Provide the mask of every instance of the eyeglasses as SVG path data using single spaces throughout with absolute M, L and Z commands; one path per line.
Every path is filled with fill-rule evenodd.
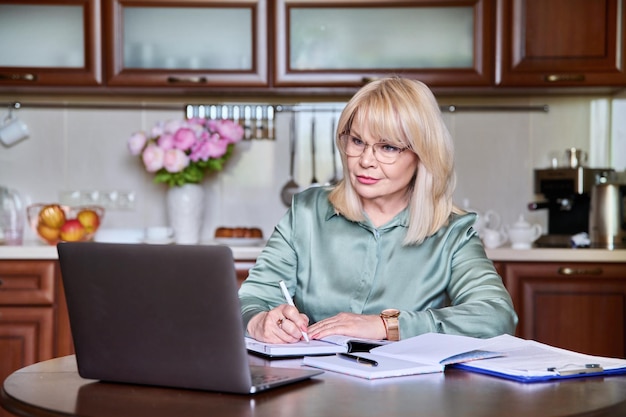
M 378 142 L 371 145 L 366 143 L 360 138 L 347 134 L 341 134 L 339 137 L 344 144 L 343 150 L 347 156 L 354 157 L 360 157 L 370 145 L 371 146 L 375 159 L 379 162 L 385 164 L 391 164 L 395 163 L 402 153 L 409 148 L 402 148 L 383 142 Z

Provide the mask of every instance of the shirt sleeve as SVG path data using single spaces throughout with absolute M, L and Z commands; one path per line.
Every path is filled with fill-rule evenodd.
M 267 243 L 240 289 L 239 293 L 244 329 L 252 317 L 261 312 L 269 310 L 285 302 L 278 283 L 280 279 L 284 281 L 291 294 L 295 293 L 297 262 L 297 256 L 291 243 L 292 233 L 292 213 L 289 209 L 275 228 Z
M 505 334 L 514 334 L 518 319 L 511 298 L 493 264 L 486 256 L 483 245 L 473 228 L 464 226 L 464 222 L 458 222 L 448 232 L 446 243 L 450 251 L 448 268 L 449 272 L 446 291 L 448 303 L 440 308 L 428 308 L 423 311 L 403 311 L 400 317 L 400 335 L 402 339 L 428 332 L 455 334 L 484 338 Z M 462 228 L 455 232 L 454 228 Z

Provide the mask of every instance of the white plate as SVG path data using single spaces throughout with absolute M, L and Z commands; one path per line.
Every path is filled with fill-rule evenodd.
M 216 243 L 228 246 L 258 246 L 266 241 L 262 238 L 213 238 Z

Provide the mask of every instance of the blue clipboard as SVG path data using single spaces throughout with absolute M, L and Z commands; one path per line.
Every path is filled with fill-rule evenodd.
M 524 383 L 549 382 L 559 380 L 564 380 L 576 378 L 618 375 L 626 374 L 626 367 L 607 370 L 603 370 L 598 372 L 588 371 L 581 373 L 577 373 L 565 375 L 560 375 L 556 373 L 550 375 L 525 377 L 525 376 L 514 375 L 477 368 L 461 363 L 450 366 L 454 368 L 463 370 L 497 377 Z

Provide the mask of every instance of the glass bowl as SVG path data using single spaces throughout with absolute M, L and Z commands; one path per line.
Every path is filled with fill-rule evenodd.
M 27 215 L 30 226 L 42 241 L 50 245 L 55 245 L 59 242 L 66 241 L 91 241 L 102 222 L 105 211 L 103 207 L 95 205 L 75 206 L 68 206 L 55 203 L 40 203 L 27 206 Z

